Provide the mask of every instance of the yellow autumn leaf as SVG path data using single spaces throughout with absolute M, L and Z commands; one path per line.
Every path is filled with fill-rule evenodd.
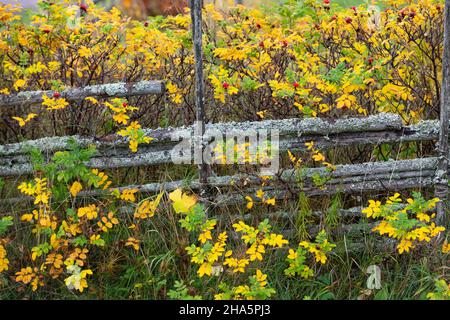
M 20 127 L 23 127 L 27 123 L 36 117 L 37 117 L 37 114 L 31 113 L 30 115 L 29 113 L 25 119 L 20 117 L 12 117 L 12 119 L 18 121 Z
M 276 201 L 275 198 L 272 198 L 265 200 L 265 204 L 275 206 Z
M 69 190 L 70 192 L 73 197 L 77 197 L 75 196 L 82 190 L 82 186 L 80 182 L 76 181 L 71 185 L 71 186 Z
M 85 57 L 87 58 L 91 56 L 92 54 L 91 50 L 85 46 L 81 46 L 78 51 L 79 56 L 81 57 Z
M 186 213 L 196 204 L 197 200 L 195 196 L 189 196 L 184 193 L 183 194 L 181 189 L 176 189 L 176 190 L 169 194 L 169 199 L 173 202 L 172 205 L 176 213 Z
M 24 79 L 18 79 L 14 84 L 13 86 L 16 91 L 19 91 L 19 89 L 25 86 L 26 82 Z
M 93 104 L 97 104 L 99 103 L 98 100 L 92 97 L 86 97 L 85 100 L 91 102 Z
M 442 252 L 445 254 L 450 252 L 450 244 L 446 241 L 445 241 L 442 247 Z

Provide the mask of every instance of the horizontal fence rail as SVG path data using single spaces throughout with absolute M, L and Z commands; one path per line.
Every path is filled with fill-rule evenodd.
M 114 83 L 88 86 L 81 88 L 69 88 L 60 92 L 61 97 L 66 99 L 68 101 L 79 101 L 89 97 L 103 98 L 114 97 L 140 96 L 144 95 L 164 93 L 165 89 L 164 82 L 160 81 L 139 81 L 141 82 L 129 83 Z M 56 91 L 49 90 L 45 91 L 27 91 L 12 95 L 0 95 L 0 108 L 11 107 L 20 105 L 25 106 L 40 103 L 44 100 L 41 98 L 45 95 L 52 97 L 55 92 Z
M 291 191 L 297 192 L 301 191 L 310 196 L 328 195 L 338 193 L 358 193 L 383 190 L 393 191 L 414 188 L 425 188 L 433 185 L 435 171 L 438 159 L 434 157 L 417 159 L 367 163 L 351 165 L 338 165 L 334 171 L 329 172 L 322 168 L 308 168 L 303 170 L 303 176 L 304 180 L 302 188 L 296 187 L 296 179 L 294 169 L 285 170 L 278 179 L 274 179 L 275 186 L 262 188 L 268 196 L 282 199 Z M 256 185 L 261 181 L 258 177 L 241 174 L 229 176 L 210 177 L 207 183 L 215 190 L 246 190 L 246 195 L 257 191 Z M 118 190 L 135 189 L 142 193 L 156 193 L 162 190 L 170 191 L 188 186 L 193 190 L 198 190 L 201 186 L 197 179 L 190 182 L 183 180 L 162 183 L 151 183 L 140 185 L 131 185 L 117 188 Z M 233 192 L 229 194 L 219 194 L 210 199 L 211 203 L 218 205 L 231 205 L 245 202 L 244 197 Z M 317 174 L 330 178 L 322 188 L 315 186 L 310 179 Z M 95 190 L 93 191 L 82 191 L 77 195 L 83 197 L 92 197 L 107 194 L 105 191 Z M 6 204 L 21 201 L 22 198 L 4 200 Z
M 324 150 L 335 147 L 417 141 L 431 141 L 436 140 L 439 134 L 439 122 L 433 120 L 423 121 L 416 125 L 403 126 L 400 116 L 395 114 L 380 114 L 362 118 L 341 119 L 336 121 L 328 121 L 318 118 L 302 119 L 271 120 L 258 122 L 228 123 L 210 124 L 206 126 L 205 140 L 209 140 L 208 131 L 220 132 L 229 135 L 238 134 L 247 130 L 257 130 L 264 129 L 269 131 L 278 130 L 279 134 L 279 152 L 302 150 L 306 149 L 305 142 L 313 141 L 317 148 Z M 146 129 L 144 134 L 155 139 L 149 145 L 141 144 L 137 153 L 131 153 L 128 148 L 128 139 L 117 136 L 113 139 L 103 141 L 92 138 L 75 136 L 69 137 L 53 137 L 0 146 L 0 176 L 15 176 L 27 174 L 31 174 L 33 170 L 29 154 L 31 148 L 37 148 L 45 155 L 50 155 L 57 151 L 66 150 L 69 140 L 74 139 L 82 148 L 91 145 L 95 145 L 99 152 L 87 165 L 93 168 L 105 169 L 155 165 L 172 163 L 171 150 L 180 141 L 172 141 L 172 137 L 193 137 L 194 127 L 190 127 L 155 129 Z

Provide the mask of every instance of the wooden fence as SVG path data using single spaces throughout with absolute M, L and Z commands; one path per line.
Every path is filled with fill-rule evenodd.
M 202 16 L 200 0 L 190 1 L 195 59 L 196 119 L 202 123 L 200 134 L 192 127 L 146 130 L 146 134 L 155 139 L 150 145 L 141 146 L 136 154 L 129 153 L 126 139 L 118 137 L 115 141 L 103 142 L 87 137 L 71 137 L 83 146 L 94 143 L 100 152 L 87 165 L 103 169 L 124 167 L 157 165 L 171 162 L 170 152 L 177 142 L 171 141 L 172 133 L 181 136 L 192 132 L 191 137 L 197 141 L 206 142 L 205 132 L 212 128 L 225 134 L 229 130 L 263 129 L 278 130 L 280 135 L 279 146 L 280 151 L 303 149 L 305 141 L 315 141 L 316 146 L 322 150 L 335 147 L 418 141 L 438 141 L 436 157 L 431 157 L 407 160 L 397 160 L 336 166 L 336 170 L 329 172 L 322 168 L 305 169 L 304 176 L 309 179 L 318 173 L 329 178 L 324 187 L 318 187 L 307 179 L 300 189 L 309 195 L 333 194 L 338 192 L 353 193 L 430 187 L 435 186 L 435 194 L 445 201 L 438 203 L 437 218 L 439 225 L 444 222 L 448 190 L 448 139 L 450 99 L 450 0 L 446 0 L 442 95 L 440 109 L 440 120 L 423 121 L 414 126 L 403 126 L 400 116 L 393 114 L 382 114 L 361 118 L 339 119 L 333 122 L 321 119 L 296 119 L 204 125 L 204 84 L 202 59 Z M 16 176 L 32 173 L 33 169 L 27 153 L 30 147 L 37 147 L 47 155 L 66 148 L 69 137 L 54 137 L 0 146 L 0 176 Z M 61 96 L 69 100 L 79 100 L 88 96 L 97 97 L 124 97 L 160 93 L 164 91 L 164 83 L 156 81 L 144 81 L 132 84 L 108 84 L 64 91 Z M 257 188 L 258 178 L 242 174 L 216 177 L 208 176 L 208 167 L 203 164 L 198 167 L 199 179 L 192 181 L 189 186 L 195 190 L 203 191 L 206 185 L 214 190 L 245 188 L 250 193 L 252 188 Z M 270 187 L 265 187 L 265 191 L 279 198 L 299 191 L 294 170 L 285 170 L 276 177 Z M 0 108 L 39 103 L 43 93 L 51 96 L 52 92 L 42 92 L 38 91 L 0 97 Z M 123 188 L 133 187 L 142 192 L 156 192 L 162 189 L 171 190 L 185 185 L 185 181 L 174 181 L 163 183 L 152 183 L 136 186 L 124 186 Z M 211 199 L 216 205 L 233 204 L 245 201 L 242 197 L 230 192 L 219 192 Z M 102 195 L 97 192 L 81 192 L 79 196 L 94 195 Z M 20 198 L 1 201 L 12 203 L 24 200 Z M 201 151 L 205 147 L 202 142 Z
M 306 150 L 305 142 L 314 141 L 316 147 L 322 150 L 338 147 L 419 141 L 435 141 L 439 138 L 440 124 L 438 120 L 427 120 L 411 126 L 403 126 L 400 115 L 383 113 L 366 117 L 345 118 L 332 121 L 319 118 L 272 120 L 254 122 L 226 123 L 210 124 L 205 126 L 205 141 L 209 141 L 208 132 L 212 130 L 225 134 L 231 132 L 246 132 L 246 130 L 277 130 L 279 134 L 279 151 L 282 153 L 287 151 Z M 51 137 L 0 146 L 0 177 L 28 175 L 34 172 L 29 153 L 31 147 L 40 149 L 47 159 L 56 151 L 66 150 L 68 141 L 73 139 L 81 146 L 95 145 L 99 153 L 86 165 L 93 168 L 105 169 L 141 166 L 153 166 L 172 163 L 171 151 L 178 141 L 172 141 L 173 136 L 187 136 L 195 139 L 193 126 L 177 128 L 145 129 L 145 134 L 155 139 L 149 144 L 140 145 L 137 153 L 130 153 L 127 139 L 119 136 L 107 141 L 98 141 L 93 138 L 76 136 L 66 137 Z M 323 168 L 314 168 L 304 169 L 305 183 L 301 189 L 308 195 L 320 195 L 340 192 L 349 193 L 428 187 L 433 186 L 438 162 L 438 156 L 418 159 L 375 162 L 347 165 L 337 165 L 335 170 L 330 172 Z M 98 98 L 118 96 L 131 96 L 162 93 L 164 89 L 163 83 L 156 81 L 144 81 L 139 83 L 129 84 L 110 84 L 63 91 L 62 96 L 75 101 L 90 96 Z M 242 174 L 228 176 L 210 176 L 207 180 L 209 187 L 220 192 L 210 199 L 214 204 L 223 205 L 245 201 L 241 198 L 232 191 L 244 188 L 250 191 L 260 182 L 259 177 Z M 270 186 L 264 188 L 266 192 L 278 198 L 283 198 L 290 192 L 297 191 L 295 170 L 282 170 Z M 27 105 L 38 103 L 43 92 L 24 92 L 16 95 L 4 96 L 0 98 L 0 106 Z M 155 182 L 142 185 L 125 186 L 121 188 L 136 188 L 141 192 L 157 192 L 162 189 L 171 190 L 187 185 L 185 180 L 161 183 Z M 310 178 L 318 174 L 328 179 L 324 188 L 315 186 Z M 201 184 L 198 179 L 190 182 L 190 187 L 194 190 L 200 189 Z M 80 196 L 101 195 L 101 191 L 80 192 Z M 21 201 L 24 199 L 4 199 L 3 202 Z M 45 94 L 51 95 L 52 91 Z
M 396 114 L 383 113 L 366 117 L 344 118 L 333 121 L 319 118 L 272 120 L 253 122 L 234 122 L 205 125 L 205 140 L 209 141 L 208 131 L 213 130 L 225 134 L 231 131 L 236 133 L 250 130 L 277 130 L 279 134 L 279 153 L 306 149 L 305 142 L 314 141 L 316 147 L 322 150 L 341 147 L 396 143 L 438 141 L 441 126 L 438 120 L 427 120 L 411 126 L 403 126 L 401 117 Z M 415 188 L 434 187 L 439 156 L 418 159 L 400 160 L 343 165 L 337 165 L 335 170 L 330 172 L 323 168 L 313 168 L 303 169 L 304 182 L 301 189 L 298 187 L 296 172 L 292 169 L 281 170 L 268 187 L 263 187 L 266 194 L 281 200 L 302 191 L 309 196 L 331 195 L 339 192 L 349 194 L 385 191 L 394 191 Z M 0 146 L 0 177 L 17 177 L 34 173 L 29 153 L 31 147 L 39 149 L 48 160 L 56 151 L 67 150 L 69 140 L 74 140 L 82 147 L 95 144 L 98 152 L 87 165 L 93 168 L 106 169 L 142 166 L 157 168 L 158 165 L 172 163 L 171 151 L 179 141 L 172 141 L 173 136 L 195 138 L 193 126 L 176 128 L 146 129 L 144 134 L 155 139 L 149 144 L 140 144 L 137 153 L 130 153 L 127 139 L 119 136 L 107 141 L 98 141 L 93 138 L 76 136 L 51 137 Z M 206 180 L 211 191 L 208 202 L 212 207 L 241 204 L 245 202 L 243 194 L 255 193 L 260 187 L 260 180 L 257 176 L 242 174 L 229 176 L 211 176 Z M 74 102 L 87 95 L 97 98 L 119 96 L 126 97 L 147 94 L 161 94 L 165 88 L 162 82 L 143 82 L 132 84 L 112 84 L 65 91 L 61 94 Z M 187 185 L 187 181 L 152 182 L 141 185 L 122 186 L 118 189 L 135 188 L 144 193 L 156 193 L 162 190 L 170 191 Z M 42 92 L 26 92 L 0 98 L 0 107 L 11 107 L 6 101 L 22 106 L 38 103 Z M 343 223 L 337 229 L 348 234 L 357 234 L 369 231 L 371 224 L 353 223 Z M 339 216 L 348 222 L 361 215 L 361 207 L 340 210 Z M 14 205 L 26 202 L 32 198 L 20 197 L 0 200 L 1 205 Z M 280 211 L 266 215 L 282 222 L 293 218 L 286 211 Z M 79 192 L 78 197 L 100 197 L 108 191 L 93 190 Z M 317 174 L 329 178 L 324 187 L 317 187 L 310 178 Z M 203 185 L 197 178 L 188 184 L 192 190 L 199 191 Z M 310 234 L 316 234 L 317 225 L 309 228 Z M 251 219 L 251 216 L 236 216 L 235 218 Z M 314 212 L 313 216 L 320 217 L 324 213 Z

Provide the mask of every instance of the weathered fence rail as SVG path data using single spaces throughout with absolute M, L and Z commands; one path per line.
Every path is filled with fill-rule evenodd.
M 313 141 L 317 147 L 323 150 L 335 147 L 401 142 L 436 140 L 439 134 L 439 121 L 424 121 L 416 125 L 408 126 L 403 126 L 400 116 L 393 114 L 380 114 L 363 118 L 353 118 L 338 120 L 333 122 L 317 118 L 307 119 L 294 119 L 236 123 L 224 123 L 206 126 L 205 140 L 209 139 L 208 132 L 219 132 L 229 135 L 238 134 L 247 130 L 279 130 L 279 150 L 282 152 L 305 149 L 304 142 Z M 33 173 L 33 169 L 29 155 L 30 148 L 38 148 L 43 154 L 50 155 L 57 151 L 66 150 L 69 140 L 75 140 L 80 146 L 85 147 L 91 144 L 95 145 L 99 152 L 87 165 L 102 169 L 138 166 L 145 166 L 171 163 L 171 150 L 179 142 L 171 137 L 194 137 L 194 127 L 190 127 L 158 129 L 154 130 L 150 129 L 145 130 L 146 135 L 155 139 L 149 145 L 141 145 L 137 153 L 129 152 L 127 139 L 119 137 L 108 141 L 100 141 L 93 138 L 75 136 L 69 137 L 53 137 L 0 146 L 0 176 L 15 176 Z
M 97 85 L 88 86 L 81 88 L 70 88 L 59 92 L 62 98 L 64 98 L 68 101 L 79 101 L 89 97 L 105 98 L 106 97 L 117 97 L 136 96 L 154 94 L 161 94 L 165 91 L 164 82 L 160 81 L 141 81 L 134 83 L 117 83 Z M 45 95 L 51 98 L 56 91 L 49 90 L 45 91 L 27 91 L 12 95 L 0 95 L 0 108 L 10 107 L 22 105 L 30 105 L 40 103 L 44 100 L 41 98 Z

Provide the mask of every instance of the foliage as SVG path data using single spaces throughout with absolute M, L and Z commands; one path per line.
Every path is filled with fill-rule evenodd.
M 404 203 L 398 192 L 385 202 L 371 200 L 363 212 L 368 219 L 380 219 L 373 231 L 394 239 L 399 254 L 375 250 L 378 238 L 367 233 L 362 254 L 354 254 L 349 246 L 362 243 L 348 235 L 341 239 L 331 234 L 339 225 L 345 195 L 334 198 L 326 216 L 317 217 L 316 207 L 323 207 L 322 199 L 308 198 L 304 189 L 310 186 L 322 191 L 330 180 L 334 161 L 311 141 L 300 147 L 307 153 L 290 150 L 286 160 L 295 171 L 297 204 L 292 210 L 272 193 L 272 177 L 258 176 L 262 186 L 245 195 L 246 205 L 229 208 L 231 215 L 219 216 L 189 191 L 178 189 L 147 196 L 138 187 L 120 188 L 112 186 L 124 178 L 115 172 L 103 172 L 87 165 L 96 152 L 95 146 L 80 146 L 70 139 L 66 149 L 49 156 L 30 149 L 34 167 L 33 176 L 20 181 L 18 188 L 25 201 L 0 218 L 0 298 L 92 297 L 101 298 L 242 299 L 417 298 L 448 299 L 448 277 L 441 266 L 447 264 L 450 247 L 446 240 L 437 251 L 432 240 L 442 236 L 445 228 L 435 225 L 433 209 L 438 199 L 428 200 L 417 192 Z M 207 111 L 207 121 L 322 117 L 332 118 L 390 112 L 398 113 L 406 124 L 436 117 L 440 100 L 440 83 L 443 28 L 443 0 L 379 1 L 382 11 L 374 5 L 339 6 L 336 1 L 282 0 L 269 11 L 239 6 L 222 11 L 209 4 L 204 7 L 204 47 Z M 42 103 L 15 112 L 5 111 L 0 131 L 6 143 L 40 137 L 76 134 L 94 136 L 96 141 L 122 137 L 132 153 L 152 139 L 144 128 L 191 123 L 194 119 L 193 56 L 189 12 L 178 16 L 149 18 L 141 21 L 124 16 L 116 7 L 108 11 L 87 0 L 81 16 L 78 1 L 39 1 L 39 10 L 24 17 L 22 10 L 9 5 L 0 4 L 0 94 L 5 95 L 34 90 L 53 90 L 53 95 L 42 95 Z M 81 101 L 69 101 L 64 94 L 65 89 L 120 81 L 133 82 L 143 79 L 157 79 L 166 81 L 166 95 L 147 98 L 87 98 Z M 266 162 L 269 153 L 277 151 L 268 141 L 252 158 L 250 142 L 239 145 L 228 141 L 217 146 L 217 158 L 227 164 Z M 383 272 L 383 289 L 368 290 L 365 286 L 367 266 L 379 265 Z M 294 219 L 297 231 L 289 236 L 283 221 Z M 372 153 L 386 158 L 390 147 L 383 145 Z M 306 178 L 308 166 L 321 166 L 325 169 Z M 401 156 L 419 152 L 417 145 L 400 151 Z M 314 234 L 310 229 L 313 223 L 318 229 Z M 0 179 L 0 191 L 7 189 Z M 282 206 L 281 215 L 273 214 Z
M 450 300 L 450 286 L 447 284 L 445 280 L 441 279 L 442 280 L 436 280 L 435 285 L 435 292 L 428 293 L 427 296 L 430 300 Z
M 436 214 L 430 212 L 440 200 L 436 198 L 426 201 L 420 193 L 413 193 L 413 197 L 406 200 L 407 204 L 403 205 L 399 193 L 396 193 L 389 198 L 383 206 L 380 201 L 369 200 L 369 206 L 361 212 L 371 219 L 381 218 L 381 222 L 372 230 L 382 235 L 386 235 L 399 241 L 397 249 L 400 254 L 408 252 L 421 242 L 430 242 L 432 238 L 436 237 L 446 229 L 442 226 L 437 226 L 432 220 Z
M 224 12 L 207 4 L 204 9 L 204 37 L 206 78 L 207 118 L 212 121 L 271 118 L 357 115 L 384 112 L 398 112 L 407 124 L 436 116 L 440 97 L 440 82 L 443 27 L 441 1 L 380 1 L 381 10 L 378 6 L 364 4 L 351 8 L 335 4 L 325 5 L 320 1 L 287 1 L 280 3 L 274 13 L 239 6 Z M 189 14 L 138 21 L 122 15 L 116 7 L 109 12 L 87 0 L 85 13 L 80 17 L 78 3 L 68 0 L 39 3 L 40 10 L 31 15 L 29 25 L 21 22 L 21 9 L 2 4 L 0 12 L 0 51 L 1 70 L 0 87 L 2 94 L 48 89 L 55 90 L 54 96 L 45 96 L 42 106 L 22 115 L 13 114 L 9 125 L 15 126 L 20 136 L 33 137 L 38 131 L 41 135 L 78 133 L 102 136 L 117 132 L 129 138 L 131 151 L 136 151 L 137 144 L 149 142 L 150 137 L 145 137 L 139 126 L 155 126 L 170 122 L 174 125 L 192 121 L 193 89 L 192 82 L 193 59 Z M 135 81 L 142 79 L 159 79 L 167 81 L 168 100 L 162 105 L 157 98 L 143 101 L 135 99 L 132 107 L 125 99 L 97 100 L 91 97 L 77 103 L 68 103 L 61 93 L 65 88 L 115 82 L 121 79 Z M 39 126 L 38 118 L 50 125 Z
M 86 164 L 96 152 L 93 146 L 83 149 L 71 141 L 69 145 L 69 150 L 56 152 L 49 163 L 44 164 L 41 157 L 34 151 L 34 158 L 38 161 L 35 165 L 37 177 L 30 181 L 25 181 L 19 184 L 18 189 L 25 195 L 31 197 L 34 207 L 32 212 L 23 214 L 20 219 L 24 223 L 30 224 L 34 245 L 31 249 L 29 259 L 23 259 L 27 265 L 15 273 L 15 280 L 25 285 L 30 285 L 33 292 L 65 275 L 64 282 L 69 290 L 77 290 L 82 293 L 88 286 L 87 278 L 93 275 L 93 271 L 88 268 L 88 255 L 96 249 L 112 244 L 108 234 L 116 229 L 119 224 L 126 223 L 117 218 L 117 203 L 134 203 L 136 190 L 131 189 L 121 190 L 110 188 L 111 182 L 106 174 L 96 169 L 88 169 Z M 108 200 L 82 205 L 80 190 L 88 191 L 90 188 L 102 190 L 110 195 Z M 145 200 L 136 207 L 135 220 L 144 220 L 149 216 L 153 216 L 161 195 L 153 202 Z M 2 233 L 13 223 L 11 217 L 3 217 L 0 224 Z M 2 270 L 8 270 L 8 262 L 5 258 L 6 254 L 2 245 Z M 125 247 L 134 239 L 130 237 L 126 241 Z M 139 243 L 136 239 L 133 248 L 138 249 Z
M 256 267 L 263 261 L 263 256 L 267 253 L 268 248 L 279 249 L 289 243 L 282 235 L 271 232 L 272 227 L 267 219 L 259 223 L 256 228 L 248 225 L 242 221 L 233 224 L 234 232 L 241 235 L 242 245 L 235 245 L 233 249 L 227 250 L 227 241 L 229 237 L 227 232 L 219 232 L 215 240 L 212 233 L 218 221 L 214 219 L 207 219 L 202 205 L 197 203 L 195 196 L 189 196 L 178 189 L 169 194 L 175 212 L 186 216 L 180 219 L 181 226 L 189 232 L 196 232 L 198 236 L 199 246 L 194 243 L 185 248 L 193 263 L 198 266 L 197 274 L 200 279 L 205 276 L 214 277 L 220 277 L 221 281 L 218 285 L 219 292 L 214 294 L 214 299 L 267 299 L 277 292 L 267 284 L 267 275 Z M 302 242 L 301 245 L 314 254 L 316 262 L 326 263 L 326 253 L 330 252 L 335 245 L 328 242 L 326 233 L 322 230 L 318 235 L 315 243 Z M 247 274 L 249 270 L 257 268 L 255 273 L 248 278 L 248 284 L 242 284 L 231 287 L 225 279 L 229 278 L 230 283 L 234 278 L 233 284 L 240 278 L 239 274 Z M 177 282 L 171 296 L 175 298 L 185 298 L 187 293 L 186 288 L 182 282 Z M 290 267 L 284 272 L 288 275 L 294 276 L 296 272 L 291 270 L 300 267 L 291 262 L 294 250 L 290 249 L 288 259 L 291 263 Z M 307 266 L 301 266 L 309 270 L 308 275 L 312 277 L 314 272 Z

